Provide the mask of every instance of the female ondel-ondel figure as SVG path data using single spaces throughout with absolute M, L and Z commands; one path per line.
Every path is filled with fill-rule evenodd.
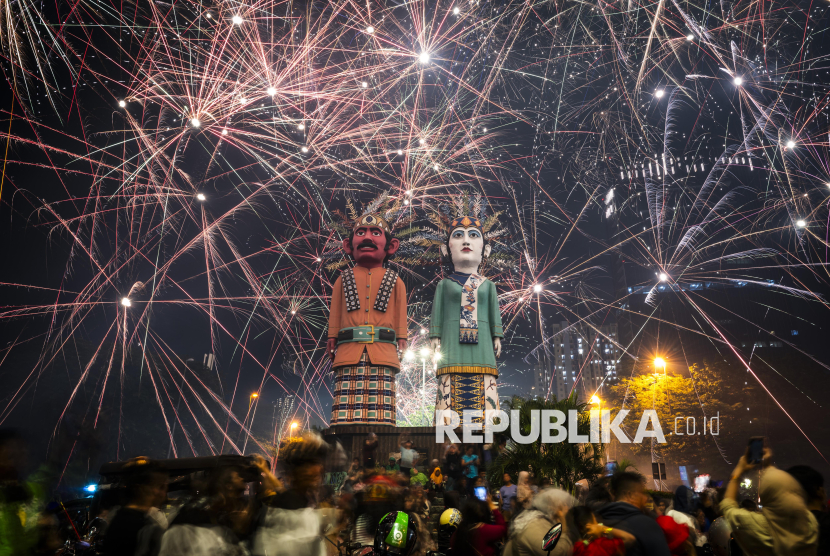
M 442 255 L 450 258 L 453 272 L 438 283 L 434 299 L 429 332 L 432 349 L 440 351 L 436 374 L 438 385 L 436 411 L 449 409 L 457 412 L 462 419 L 464 410 L 493 410 L 499 409 L 497 386 L 498 372 L 496 358 L 501 355 L 503 332 L 496 289 L 492 281 L 477 273 L 484 257 L 489 256 L 491 248 L 485 241 L 482 222 L 474 216 L 459 216 L 451 222 L 446 243 L 440 247 Z

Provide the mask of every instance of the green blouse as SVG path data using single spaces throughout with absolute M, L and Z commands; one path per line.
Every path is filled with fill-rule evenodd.
M 492 337 L 503 337 L 503 332 L 496 289 L 494 283 L 488 279 L 484 280 L 477 289 L 477 317 L 479 342 L 475 344 L 463 344 L 459 343 L 462 286 L 450 279 L 442 279 L 438 284 L 434 298 L 430 326 L 430 338 L 441 338 L 441 357 L 438 362 L 438 375 L 453 373 L 484 374 L 498 375 Z

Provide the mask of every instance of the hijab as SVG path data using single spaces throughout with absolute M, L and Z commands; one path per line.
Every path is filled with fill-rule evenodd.
M 805 505 L 802 489 L 797 481 L 785 471 L 770 466 L 762 473 L 759 493 L 762 506 L 761 511 L 769 524 L 769 533 L 772 537 L 775 554 L 783 556 L 815 555 L 818 539 L 818 527 L 816 521 Z
M 676 490 L 674 495 L 673 508 L 676 511 L 695 516 L 698 508 L 698 498 L 696 493 L 687 486 L 681 485 Z
M 517 485 L 517 491 L 516 500 L 519 506 L 523 508 L 526 508 L 533 496 L 533 493 L 529 483 L 529 474 L 526 470 L 519 473 Z

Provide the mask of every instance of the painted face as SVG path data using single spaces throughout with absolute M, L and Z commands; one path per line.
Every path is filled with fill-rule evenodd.
M 458 227 L 451 232 L 449 240 L 449 248 L 454 266 L 475 266 L 476 268 L 481 264 L 484 246 L 484 239 L 480 231 L 475 228 L 466 228 Z
M 386 236 L 384 232 L 380 227 L 372 226 L 362 226 L 355 230 L 353 240 L 348 239 L 344 240 L 344 249 L 346 253 L 353 256 L 359 266 L 370 268 L 380 266 L 387 255 L 394 254 L 399 244 L 398 239 L 393 239 L 387 247 Z

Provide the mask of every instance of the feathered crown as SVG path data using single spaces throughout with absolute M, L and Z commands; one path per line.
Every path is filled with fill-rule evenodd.
M 473 226 L 480 229 L 485 240 L 491 242 L 491 253 L 487 260 L 488 265 L 505 266 L 513 263 L 518 256 L 505 242 L 509 237 L 509 232 L 498 220 L 503 211 L 498 211 L 488 215 L 487 208 L 481 196 L 464 193 L 449 201 L 427 209 L 426 219 L 435 227 L 424 227 L 416 238 L 416 244 L 424 250 L 418 262 L 420 264 L 440 264 L 439 246 L 445 244 L 451 231 L 458 226 L 468 227 Z
M 337 235 L 327 242 L 322 258 L 332 261 L 324 267 L 329 271 L 345 267 L 349 262 L 342 249 L 342 239 L 350 236 L 354 228 L 360 224 L 366 224 L 372 219 L 371 225 L 377 225 L 391 234 L 400 241 L 400 246 L 393 260 L 405 264 L 414 256 L 423 250 L 413 243 L 415 239 L 412 235 L 422 230 L 411 225 L 416 217 L 410 204 L 404 202 L 405 197 L 391 197 L 388 192 L 383 192 L 358 211 L 351 200 L 346 200 L 346 212 L 332 210 L 333 219 L 328 224 L 328 228 Z M 406 261 L 401 261 L 402 256 Z

